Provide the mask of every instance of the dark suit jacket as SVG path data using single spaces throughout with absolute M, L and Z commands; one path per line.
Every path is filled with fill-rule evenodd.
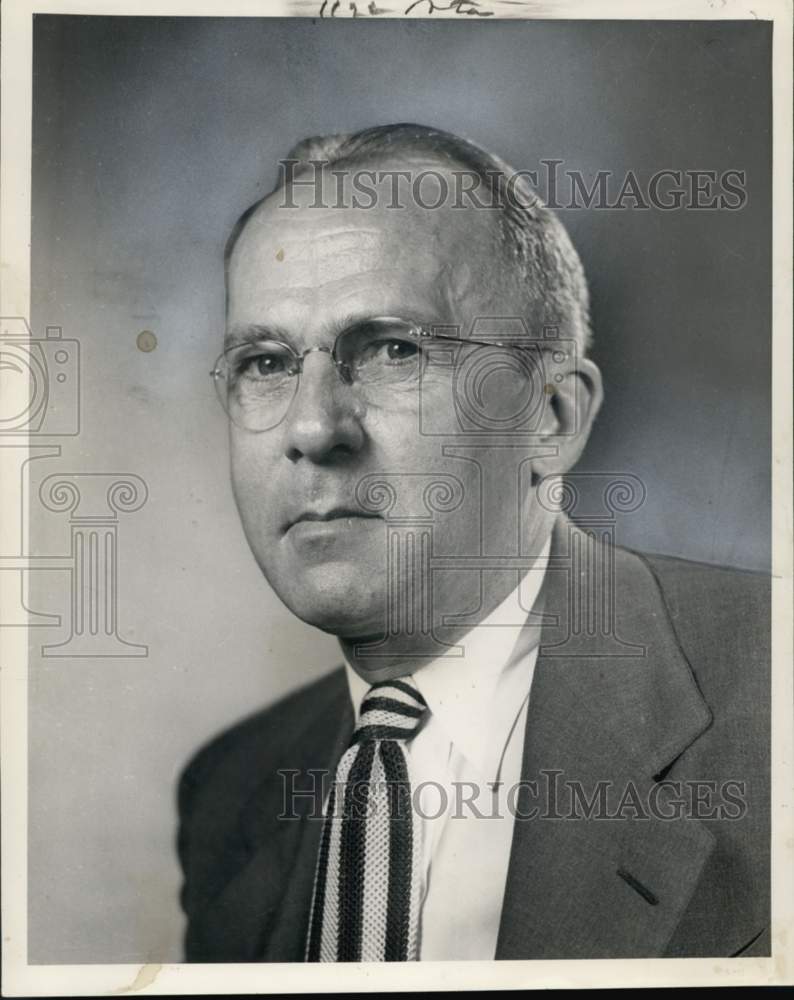
M 770 581 L 767 576 L 634 552 L 611 545 L 590 552 L 612 567 L 614 586 L 595 585 L 584 569 L 587 538 L 563 516 L 553 532 L 550 566 L 543 585 L 546 618 L 530 696 L 521 770 L 529 798 L 519 798 L 521 813 L 543 804 L 532 789 L 549 787 L 551 771 L 561 772 L 556 781 L 579 780 L 589 799 L 600 781 L 607 782 L 611 815 L 619 798 L 625 803 L 621 818 L 589 817 L 516 819 L 496 952 L 497 959 L 545 959 L 770 955 L 770 794 Z M 182 902 L 187 917 L 186 960 L 211 962 L 302 961 L 321 822 L 308 816 L 316 807 L 309 797 L 299 800 L 299 819 L 277 819 L 284 809 L 284 770 L 301 772 L 295 787 L 305 787 L 309 769 L 332 772 L 352 733 L 353 719 L 343 668 L 338 669 L 223 733 L 195 756 L 182 774 L 179 789 L 179 851 L 184 874 Z M 611 628 L 587 628 L 604 609 Z M 700 786 L 700 805 L 692 805 L 693 781 L 712 783 Z M 629 785 L 636 791 L 635 808 L 623 797 Z M 564 816 L 573 810 L 561 801 L 554 810 Z M 675 819 L 675 797 L 687 804 Z

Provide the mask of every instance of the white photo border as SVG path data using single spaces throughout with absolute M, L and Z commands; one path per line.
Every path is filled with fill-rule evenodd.
M 2 903 L 4 995 L 10 996 L 53 996 L 133 994 L 153 995 L 446 990 L 723 985 L 778 985 L 794 983 L 794 692 L 792 668 L 792 436 L 792 4 L 783 0 L 760 0 L 751 7 L 736 0 L 611 0 L 546 0 L 539 16 L 530 0 L 507 7 L 493 0 L 494 16 L 524 19 L 707 20 L 767 20 L 773 22 L 773 191 L 772 534 L 772 956 L 742 958 L 463 962 L 313 965 L 293 964 L 29 965 L 27 959 L 27 759 L 28 638 L 26 628 L 0 629 L 2 721 Z M 64 0 L 6 0 L 2 5 L 2 172 L 0 176 L 0 316 L 30 316 L 32 53 L 33 15 L 37 13 L 196 17 L 317 17 L 323 0 Z M 8 457 L 0 448 L 0 513 L 20 510 L 20 482 L 15 468 L 9 476 Z M 0 553 L 12 534 L 11 517 L 0 517 Z M 0 572 L 0 605 L 12 582 Z M 433 17 L 456 17 L 455 9 L 434 11 Z M 21 388 L 10 383 L 1 389 L 10 396 Z M 479 18 L 464 19 L 477 31 Z

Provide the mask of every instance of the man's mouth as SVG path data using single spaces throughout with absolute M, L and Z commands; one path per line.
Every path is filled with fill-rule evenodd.
M 301 513 L 297 516 L 289 519 L 285 528 L 285 533 L 297 525 L 314 522 L 327 523 L 348 521 L 352 523 L 361 520 L 380 520 L 379 515 L 364 511 L 358 508 L 339 506 L 323 510 L 308 510 Z

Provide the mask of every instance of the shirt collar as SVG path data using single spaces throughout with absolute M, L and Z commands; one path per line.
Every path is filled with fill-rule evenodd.
M 486 780 L 497 780 L 502 753 L 531 686 L 535 658 L 530 655 L 539 642 L 540 626 L 526 624 L 527 608 L 535 609 L 544 576 L 551 540 L 550 535 L 533 567 L 526 573 L 517 586 L 494 611 L 455 643 L 463 649 L 457 655 L 438 656 L 410 675 L 428 704 L 432 718 L 452 744 Z M 370 687 L 345 659 L 345 668 L 352 705 L 357 720 L 360 704 Z

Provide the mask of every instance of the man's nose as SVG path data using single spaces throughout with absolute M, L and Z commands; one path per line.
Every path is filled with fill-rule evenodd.
M 323 351 L 316 351 L 305 356 L 296 393 L 286 417 L 285 454 L 292 462 L 304 457 L 314 462 L 324 462 L 356 453 L 364 443 L 364 432 L 361 422 L 363 411 L 353 387 L 343 382 L 329 354 Z

